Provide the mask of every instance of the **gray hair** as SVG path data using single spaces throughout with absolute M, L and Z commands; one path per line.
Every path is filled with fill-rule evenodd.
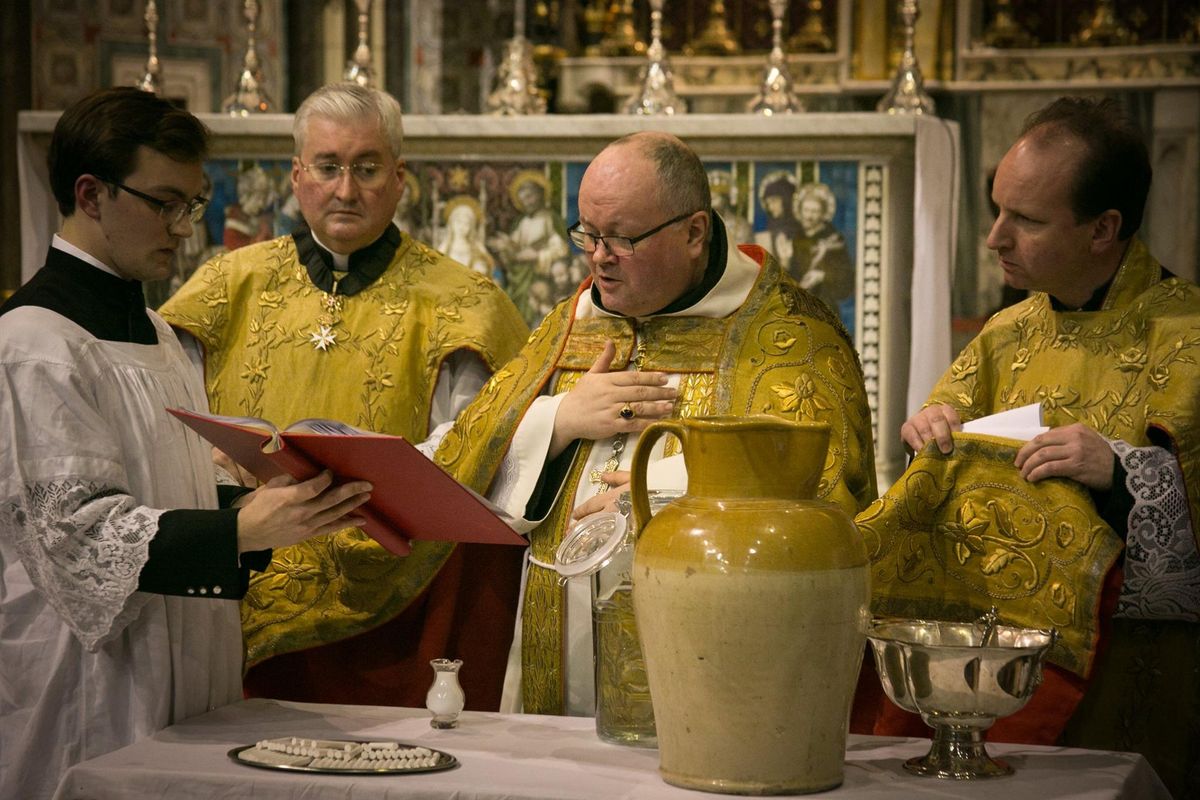
M 654 131 L 633 133 L 616 140 L 612 145 L 631 145 L 655 165 L 658 179 L 657 200 L 665 213 L 672 216 L 711 208 L 711 192 L 708 175 L 698 156 L 688 145 L 673 135 Z
M 293 124 L 294 149 L 297 156 L 301 153 L 310 118 L 317 117 L 347 123 L 370 119 L 377 121 L 385 135 L 394 158 L 400 159 L 403 136 L 401 106 L 392 95 L 377 89 L 364 87 L 352 82 L 340 82 L 328 84 L 316 90 L 305 99 L 295 114 Z

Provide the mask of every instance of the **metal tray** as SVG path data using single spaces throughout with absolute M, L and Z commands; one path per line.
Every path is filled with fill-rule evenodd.
M 314 767 L 303 764 L 275 764 L 243 758 L 242 753 L 256 749 L 256 744 L 242 746 L 231 749 L 227 754 L 230 759 L 242 765 L 259 768 L 295 772 L 360 775 L 390 775 L 424 773 L 447 770 L 460 766 L 457 758 L 450 754 L 425 745 L 398 741 L 393 743 L 405 747 L 421 747 L 429 751 L 437 757 L 436 763 L 428 766 L 404 767 Z M 346 744 L 367 744 L 377 740 L 338 740 Z

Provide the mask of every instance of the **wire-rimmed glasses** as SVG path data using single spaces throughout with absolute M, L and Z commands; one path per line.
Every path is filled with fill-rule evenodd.
M 635 236 L 602 235 L 591 233 L 579 227 L 578 220 L 568 231 L 571 241 L 584 252 L 591 253 L 595 251 L 599 243 L 603 242 L 610 253 L 616 256 L 632 256 L 635 251 L 635 244 L 650 237 L 671 225 L 684 220 L 699 212 L 692 211 L 674 217 L 643 233 Z
M 198 223 L 202 218 L 210 202 L 209 198 L 198 196 L 189 200 L 176 200 L 164 201 L 128 186 L 120 182 L 99 177 L 100 180 L 141 199 L 156 209 L 161 219 L 165 221 L 169 227 L 173 227 L 186 217 L 192 223 Z

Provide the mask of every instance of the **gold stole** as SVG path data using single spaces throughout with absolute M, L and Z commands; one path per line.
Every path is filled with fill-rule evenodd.
M 716 412 L 714 387 L 717 355 L 730 321 L 698 317 L 678 318 L 656 318 L 645 321 L 637 331 L 630 319 L 602 317 L 576 321 L 558 362 L 554 394 L 569 391 L 594 362 L 608 339 L 613 340 L 618 350 L 611 369 L 622 370 L 634 359 L 639 370 L 679 373 L 680 384 L 674 417 L 701 416 Z M 522 701 L 526 713 L 558 713 L 562 710 L 564 687 L 563 665 L 567 622 L 566 595 L 554 572 L 531 563 L 527 579 L 522 622 Z M 531 556 L 551 564 L 567 528 L 584 467 L 594 443 L 582 443 L 550 515 L 530 534 Z

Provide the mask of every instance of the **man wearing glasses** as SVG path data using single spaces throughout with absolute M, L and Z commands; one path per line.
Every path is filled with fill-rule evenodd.
M 208 202 L 200 195 L 208 131 L 193 116 L 148 93 L 126 87 L 94 93 L 63 113 L 52 136 L 48 159 L 51 185 L 64 221 L 41 270 L 0 309 L 0 620 L 0 797 L 48 798 L 68 766 L 132 742 L 169 724 L 239 699 L 242 651 L 236 600 L 246 589 L 250 567 L 265 567 L 271 549 L 351 524 L 370 487 L 362 482 L 329 489 L 329 474 L 299 484 L 279 479 L 251 493 L 218 486 L 210 448 L 165 411 L 170 406 L 206 410 L 203 387 L 169 326 L 145 307 L 141 282 L 164 278 L 171 273 L 174 253 Z
M 404 187 L 401 108 L 389 94 L 348 82 L 322 87 L 305 100 L 295 114 L 292 184 L 305 224 L 292 234 L 232 251 L 205 263 L 161 310 L 165 319 L 194 338 L 202 348 L 209 401 L 217 414 L 263 417 L 282 427 L 305 418 L 336 418 L 358 427 L 422 442 L 448 424 L 523 341 L 528 331 L 515 306 L 493 282 L 398 231 L 392 220 Z M 511 548 L 419 542 L 409 557 L 395 558 L 359 530 L 347 530 L 316 541 L 277 551 L 269 570 L 254 578 L 241 607 L 249 668 L 244 682 L 248 694 L 306 701 L 422 706 L 429 683 L 429 658 L 462 657 L 470 666 L 461 676 L 470 708 L 496 709 L 517 599 L 521 553 Z
M 831 424 L 832 441 L 820 495 L 853 515 L 876 497 L 870 418 L 861 371 L 848 335 L 825 305 L 799 288 L 761 248 L 729 246 L 722 223 L 711 211 L 709 180 L 700 160 L 679 138 L 647 131 L 611 143 L 588 166 L 579 189 L 579 221 L 570 228 L 570 238 L 589 258 L 591 279 L 582 293 L 563 302 L 549 315 L 519 355 L 456 422 L 443 441 L 436 457 L 452 474 L 520 519 L 530 538 L 531 552 L 521 618 L 509 664 L 503 711 L 590 714 L 595 711 L 588 578 L 561 587 L 551 565 L 566 530 L 581 516 L 613 505 L 628 483 L 628 467 L 637 437 L 652 421 L 666 417 L 767 413 L 793 420 L 818 420 Z M 681 461 L 659 443 L 651 457 L 650 488 L 682 488 Z

